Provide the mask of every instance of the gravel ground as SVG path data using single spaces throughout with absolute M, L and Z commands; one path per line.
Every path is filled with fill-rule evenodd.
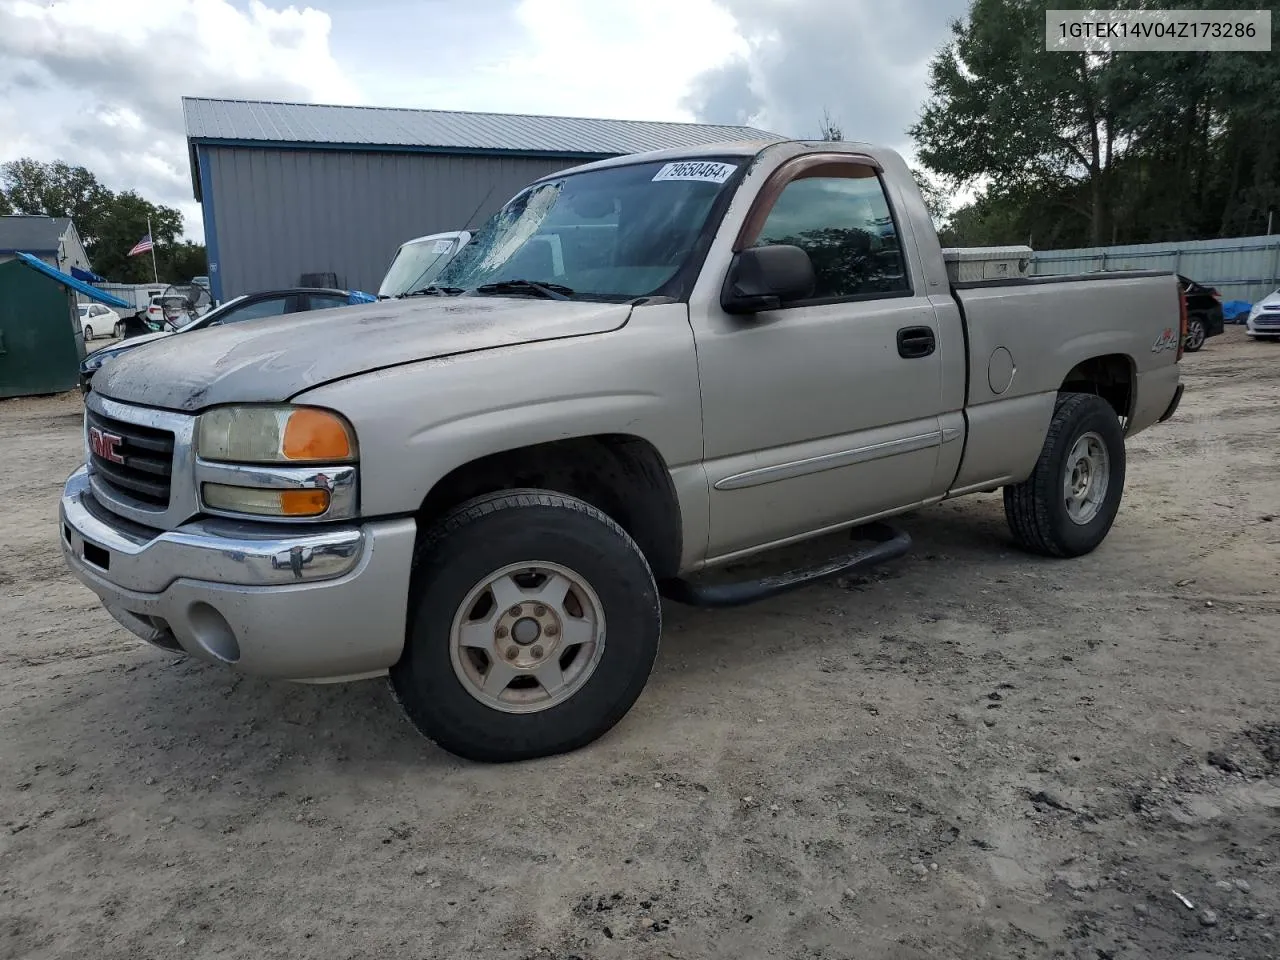
M 0 480 L 6 522 L 0 526 L 0 957 L 511 958 L 819 957 L 824 958 L 1256 958 L 1280 956 L 1280 714 L 1280 455 L 1280 344 L 1251 343 L 1232 328 L 1183 363 L 1188 392 L 1178 416 L 1132 441 L 1127 496 L 1111 538 L 1090 558 L 1056 562 L 1026 557 L 1010 546 L 998 496 L 967 497 L 908 517 L 915 552 L 867 577 L 824 584 L 736 612 L 672 608 L 656 673 L 634 711 L 605 739 L 569 757 L 498 768 L 463 763 L 422 741 L 399 715 L 383 682 L 317 688 L 249 679 L 137 645 L 65 570 L 57 546 L 56 503 L 61 481 L 80 461 L 80 401 L 76 395 L 0 403 Z

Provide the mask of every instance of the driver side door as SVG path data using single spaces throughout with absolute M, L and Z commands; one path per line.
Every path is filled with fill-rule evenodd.
M 832 155 L 819 163 L 810 155 L 782 167 L 760 193 L 733 248 L 788 243 L 806 250 L 815 268 L 816 286 L 811 297 L 751 316 L 729 315 L 713 303 L 702 317 L 693 316 L 703 400 L 705 466 L 710 486 L 709 559 L 724 559 L 937 497 L 935 475 L 943 442 L 941 349 L 937 319 L 921 278 L 910 271 L 896 217 L 878 171 L 848 155 Z

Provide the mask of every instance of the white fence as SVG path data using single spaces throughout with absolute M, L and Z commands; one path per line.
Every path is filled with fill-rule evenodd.
M 1028 273 L 1036 276 L 1130 270 L 1169 270 L 1219 290 L 1225 300 L 1242 300 L 1254 302 L 1280 287 L 1280 235 L 1241 238 L 1042 251 L 1033 253 Z

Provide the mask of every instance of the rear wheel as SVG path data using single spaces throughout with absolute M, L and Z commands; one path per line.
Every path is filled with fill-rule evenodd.
M 1122 498 L 1126 465 L 1123 433 L 1116 412 L 1105 400 L 1090 394 L 1070 393 L 1059 396 L 1042 451 L 1032 475 L 1025 482 L 1004 488 L 1005 515 L 1015 540 L 1028 551 L 1056 557 L 1071 557 L 1089 553 L 1101 543 L 1111 528 Z
M 92 325 L 85 325 L 84 330 L 84 337 L 86 341 L 90 341 L 96 338 Z
M 410 616 L 404 653 L 389 673 L 394 692 L 417 729 L 445 749 L 468 759 L 495 762 L 520 760 L 561 753 L 584 746 L 605 733 L 625 715 L 642 691 L 656 657 L 661 629 L 661 605 L 652 574 L 636 543 L 607 516 L 582 501 L 545 491 L 523 490 L 485 497 L 460 506 L 422 536 L 411 587 Z
M 1186 352 L 1198 352 L 1203 346 L 1206 339 L 1206 327 L 1203 320 L 1198 318 L 1189 320 L 1187 333 L 1184 346 Z

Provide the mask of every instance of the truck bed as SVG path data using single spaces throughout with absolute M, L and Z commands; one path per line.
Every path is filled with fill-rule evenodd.
M 1135 402 L 1125 413 L 1129 435 L 1155 423 L 1171 401 L 1178 382 L 1176 357 L 1180 295 L 1174 273 L 1142 271 L 973 281 L 952 284 L 953 294 L 961 307 L 968 344 L 966 387 L 967 446 L 953 489 L 954 494 L 996 481 L 1021 480 L 1032 470 L 1060 388 L 1077 365 L 1103 357 L 1128 377 Z

